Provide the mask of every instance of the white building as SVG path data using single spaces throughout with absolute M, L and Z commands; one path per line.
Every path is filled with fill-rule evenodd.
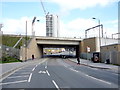
M 50 14 L 46 15 L 46 36 L 49 37 L 59 37 L 59 19 L 57 15 L 53 15 L 51 14 L 49 15 Z

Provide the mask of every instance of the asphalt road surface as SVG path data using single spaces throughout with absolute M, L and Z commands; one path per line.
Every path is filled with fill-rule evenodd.
M 118 88 L 118 74 L 114 73 L 110 71 L 104 70 L 102 69 L 92 68 L 82 65 L 77 65 L 77 64 L 66 59 L 51 58 L 47 58 L 43 63 L 35 63 L 28 66 L 17 71 L 10 75 L 5 79 L 4 79 L 0 85 L 3 89 L 4 90 L 4 88 L 23 88 L 23 89 L 24 90 L 24 88 L 55 88 L 57 90 L 65 90 L 63 89 L 68 88 L 71 90 L 71 88 Z

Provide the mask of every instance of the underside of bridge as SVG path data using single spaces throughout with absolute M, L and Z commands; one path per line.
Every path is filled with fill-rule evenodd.
M 56 45 L 48 44 L 50 45 L 46 44 L 38 44 L 38 47 L 42 49 L 39 51 L 42 51 L 41 54 L 40 58 L 41 57 L 60 57 L 64 55 L 64 56 L 69 57 L 77 57 L 79 54 L 79 46 L 77 45 Z
M 20 54 L 20 59 L 23 60 L 32 59 L 32 56 L 34 56 L 34 58 L 39 58 L 49 55 L 53 54 L 52 55 L 52 56 L 59 55 L 65 55 L 69 56 L 73 54 L 71 53 L 74 53 L 74 57 L 79 57 L 80 53 L 80 43 L 79 41 L 61 40 L 45 40 L 41 39 L 43 40 L 38 40 L 35 38 L 33 38 L 28 45 L 26 49 L 26 47 L 21 47 Z M 45 50 L 49 50 L 52 51 L 50 54 L 46 53 Z M 59 52 L 57 52 L 57 50 L 61 50 L 59 49 L 63 49 Z

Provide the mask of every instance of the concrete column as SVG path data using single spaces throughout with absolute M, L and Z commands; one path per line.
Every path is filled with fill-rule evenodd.
M 0 58 L 2 58 L 2 36 L 3 32 L 1 30 L 0 32 Z
M 40 53 L 39 57 L 42 58 L 43 54 L 43 46 L 42 45 L 38 45 L 39 51 L 39 55 Z
M 117 64 L 119 64 L 120 66 L 120 52 L 118 52 L 117 55 Z
M 25 59 L 25 57 L 27 57 L 27 59 L 32 59 L 32 55 L 34 55 L 34 58 L 41 58 L 43 54 L 43 47 L 38 45 L 37 46 L 36 38 L 32 38 L 34 39 L 31 39 L 30 43 L 28 44 L 27 49 L 24 47 L 23 46 L 20 50 L 20 59 L 24 61 Z M 27 55 L 26 53 L 27 56 L 25 56 L 26 50 L 27 51 Z
M 80 49 L 80 45 L 76 46 L 76 57 L 80 57 L 80 54 L 81 50 Z
M 120 0 L 118 3 L 118 33 L 120 33 Z M 120 39 L 120 34 L 118 34 L 118 38 Z M 119 45 L 120 44 L 120 40 L 118 40 Z

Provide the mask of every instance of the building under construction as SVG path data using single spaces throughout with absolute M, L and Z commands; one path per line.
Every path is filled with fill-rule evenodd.
M 51 15 L 47 14 L 46 17 L 46 36 L 49 37 L 59 37 L 59 20 L 57 15 L 49 14 Z

